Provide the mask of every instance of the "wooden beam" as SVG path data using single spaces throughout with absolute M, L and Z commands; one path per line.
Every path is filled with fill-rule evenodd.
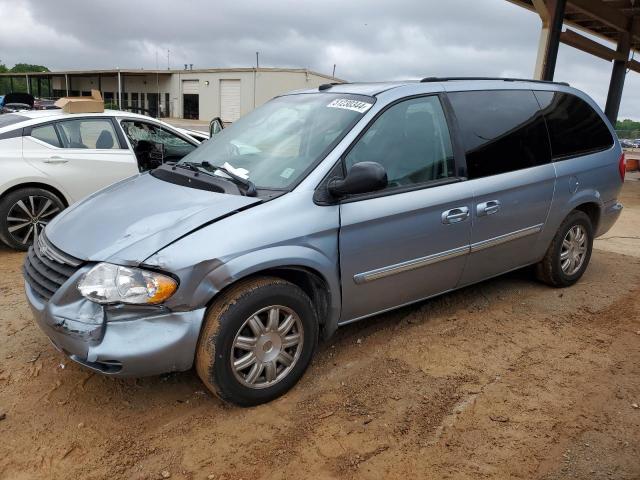
M 620 60 L 627 60 L 621 54 L 606 46 L 592 40 L 572 30 L 567 29 L 566 31 L 562 32 L 560 39 L 561 42 L 607 61 Z
M 630 19 L 626 16 L 615 9 L 608 6 L 600 0 L 570 0 L 569 5 L 574 8 L 587 15 L 598 20 L 620 32 L 625 32 L 630 30 Z
M 635 72 L 640 73 L 640 62 L 636 60 L 632 60 L 628 62 L 627 63 L 627 68 Z
M 547 26 L 551 19 L 551 10 L 549 6 L 547 1 L 543 0 L 532 0 L 532 3 L 536 11 L 539 15 L 543 24 L 543 26 Z

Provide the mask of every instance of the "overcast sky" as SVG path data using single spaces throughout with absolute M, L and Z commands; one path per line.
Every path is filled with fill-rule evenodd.
M 260 52 L 260 66 L 303 67 L 329 74 L 336 63 L 336 76 L 351 81 L 384 80 L 430 76 L 498 76 L 531 77 L 534 68 L 540 25 L 539 16 L 503 0 L 359 0 L 342 1 L 244 0 L 170 0 L 0 0 L 0 62 L 10 66 L 18 62 L 46 65 L 50 70 L 96 68 L 156 68 L 156 57 L 161 68 L 167 68 L 167 49 L 172 68 L 181 68 L 184 63 L 194 63 L 194 68 L 254 66 L 256 50 Z M 561 44 L 555 80 L 566 81 L 590 94 L 604 108 L 612 64 Z M 619 117 L 640 120 L 640 74 L 629 72 Z

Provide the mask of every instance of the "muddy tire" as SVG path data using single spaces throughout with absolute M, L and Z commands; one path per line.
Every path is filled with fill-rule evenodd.
M 590 218 L 584 212 L 575 210 L 568 215 L 559 228 L 542 261 L 536 265 L 536 275 L 539 280 L 553 287 L 567 287 L 573 285 L 582 277 L 589 263 L 592 251 L 593 241 L 593 228 Z
M 198 343 L 195 362 L 197 373 L 208 389 L 221 399 L 242 406 L 252 406 L 267 402 L 281 396 L 296 384 L 308 366 L 315 351 L 318 339 L 318 322 L 311 300 L 299 287 L 287 281 L 273 277 L 259 277 L 240 282 L 221 294 L 208 309 Z
M 65 208 L 62 200 L 52 193 L 44 189 L 31 187 L 20 189 L 7 194 L 0 202 L 0 239 L 9 247 L 18 250 L 27 250 L 35 237 L 35 229 L 39 235 L 46 224 Z

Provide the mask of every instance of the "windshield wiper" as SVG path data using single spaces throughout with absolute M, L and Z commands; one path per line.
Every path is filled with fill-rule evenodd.
M 190 170 L 196 172 L 200 173 L 200 172 L 212 175 L 211 172 L 201 169 L 201 165 L 194 162 L 179 162 L 172 166 L 174 170 L 177 166 L 178 167 Z
M 179 167 L 191 170 L 200 173 L 204 173 L 211 176 L 215 176 L 227 180 L 232 180 L 235 184 L 240 184 L 246 188 L 245 196 L 255 197 L 257 193 L 257 191 L 254 183 L 248 179 L 246 179 L 235 174 L 224 167 L 216 166 L 206 161 L 199 163 L 198 162 L 186 162 L 179 162 L 173 167 Z M 229 178 L 219 176 L 214 173 L 217 169 L 226 174 Z M 212 171 L 207 169 L 212 169 Z
M 228 169 L 221 166 L 217 166 L 213 165 L 207 161 L 203 161 L 201 165 L 206 168 L 210 168 L 221 171 L 227 175 L 233 180 L 237 183 L 243 185 L 246 189 L 245 195 L 252 197 L 256 196 L 257 192 L 255 184 L 251 180 L 242 177 L 232 172 Z

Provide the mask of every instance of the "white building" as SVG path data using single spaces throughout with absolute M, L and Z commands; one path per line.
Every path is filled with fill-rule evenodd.
M 29 90 L 36 97 L 52 97 L 89 95 L 91 89 L 100 90 L 106 103 L 125 108 L 142 108 L 144 113 L 154 116 L 208 120 L 218 116 L 225 122 L 231 122 L 277 95 L 296 89 L 313 88 L 326 83 L 343 81 L 305 69 L 265 68 L 213 68 L 209 69 L 177 70 L 103 70 L 79 71 L 37 72 L 23 74 L 0 74 L 4 76 L 26 79 Z

